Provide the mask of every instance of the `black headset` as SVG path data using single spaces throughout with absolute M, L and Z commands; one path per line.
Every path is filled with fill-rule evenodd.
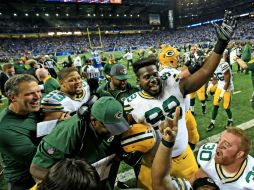
M 92 95 L 88 101 L 80 106 L 77 111 L 77 114 L 80 119 L 85 120 L 89 119 L 90 115 L 90 110 L 95 101 L 99 100 L 97 99 L 99 98 L 95 95 Z

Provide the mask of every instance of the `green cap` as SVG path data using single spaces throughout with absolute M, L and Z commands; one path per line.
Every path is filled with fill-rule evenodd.
M 130 127 L 127 121 L 124 119 L 123 114 L 123 108 L 121 104 L 111 96 L 104 96 L 97 100 L 93 105 L 91 109 L 91 113 L 93 117 L 94 117 L 99 121 L 103 123 L 110 133 L 114 135 L 118 135 L 128 130 Z
M 128 75 L 128 74 L 127 70 L 125 66 L 121 64 L 114 64 L 111 69 L 110 72 L 110 76 L 114 76 L 116 79 L 121 80 L 126 80 L 130 78 Z

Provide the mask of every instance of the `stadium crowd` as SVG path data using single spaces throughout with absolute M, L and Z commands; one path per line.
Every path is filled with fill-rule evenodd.
M 248 69 L 254 74 L 254 59 L 251 55 L 251 42 L 249 41 L 242 45 L 230 43 L 234 33 L 237 39 L 253 38 L 253 32 L 247 27 L 254 27 L 247 22 L 243 21 L 237 24 L 242 26 L 236 31 L 236 22 L 230 11 L 226 11 L 223 23 L 215 26 L 215 31 L 209 25 L 186 30 L 180 30 L 176 33 L 158 32 L 135 35 L 103 36 L 104 48 L 124 47 L 126 53 L 121 57 L 116 59 L 112 53 L 107 60 L 100 52 L 92 51 L 92 58 L 83 61 L 77 53 L 89 48 L 87 41 L 84 37 L 47 38 L 27 39 L 11 39 L 1 40 L 1 56 L 11 57 L 26 52 L 25 56 L 16 58 L 14 63 L 3 63 L 0 79 L 1 94 L 7 98 L 9 104 L 0 113 L 0 152 L 3 164 L 3 172 L 8 184 L 8 190 L 85 190 L 110 190 L 114 188 L 120 162 L 124 161 L 134 169 L 138 188 L 148 190 L 170 190 L 174 189 L 215 190 L 254 190 L 254 158 L 250 155 L 251 141 L 247 134 L 241 129 L 233 127 L 233 118 L 230 106 L 233 91 L 232 70 L 232 60 L 239 63 L 240 67 Z M 201 93 L 205 96 L 208 92 L 213 94 L 214 111 L 212 117 L 213 126 L 207 128 L 207 133 L 217 126 L 214 121 L 221 101 L 228 115 L 228 122 L 218 142 L 202 144 L 196 159 L 193 150 L 199 139 L 197 125 L 189 94 L 194 92 Z M 57 60 L 52 54 L 58 51 L 68 51 L 75 52 L 75 56 L 69 56 L 62 68 L 56 64 Z M 129 84 L 128 68 L 133 69 L 138 85 Z M 133 54 L 130 47 L 136 47 L 143 50 L 138 51 L 138 60 L 133 62 Z M 117 63 L 119 59 L 125 59 L 129 68 Z M 123 189 L 129 188 L 120 181 L 117 185 Z M 183 55 L 173 46 L 184 49 Z M 154 49 L 159 43 L 161 48 L 159 52 Z M 241 55 L 235 50 L 242 46 Z M 254 95 L 251 100 L 254 106 Z M 143 47 L 149 47 L 146 51 Z
M 186 44 L 214 42 L 215 36 L 214 32 L 214 28 L 210 25 L 203 26 L 197 27 L 192 28 L 180 29 L 176 31 L 158 31 L 148 32 L 144 34 L 140 34 L 124 35 L 120 34 L 116 35 L 103 35 L 102 38 L 103 51 L 113 50 L 117 48 L 123 48 L 121 49 L 132 48 L 138 48 L 136 49 L 151 47 L 157 48 L 159 43 L 171 44 L 173 46 L 182 46 Z M 53 54 L 57 52 L 82 52 L 86 49 L 90 49 L 90 44 L 86 42 L 88 42 L 88 36 L 81 36 L 79 37 L 53 37 L 47 38 L 13 39 L 0 39 L 0 57 L 10 57 L 17 56 L 25 52 L 30 52 L 34 55 L 44 54 Z M 238 40 L 253 39 L 254 37 L 253 28 L 254 24 L 253 18 L 245 18 L 240 20 L 239 25 L 242 25 L 235 31 L 234 39 Z M 99 35 L 91 36 L 91 40 L 92 46 L 96 47 L 101 46 Z

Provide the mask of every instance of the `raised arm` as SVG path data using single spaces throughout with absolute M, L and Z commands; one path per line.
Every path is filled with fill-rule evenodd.
M 167 119 L 161 123 L 160 128 L 161 134 L 162 132 L 163 137 L 156 154 L 153 162 L 152 169 L 152 181 L 153 189 L 156 190 L 176 190 L 176 187 L 173 185 L 171 177 L 169 173 L 169 172 L 171 165 L 171 154 L 174 143 L 177 133 L 178 125 L 177 127 L 180 110 L 179 107 L 176 110 L 175 115 L 173 120 Z
M 224 20 L 221 26 L 214 24 L 216 30 L 217 38 L 218 38 L 213 52 L 212 53 L 205 61 L 204 65 L 197 71 L 189 77 L 182 79 L 180 85 L 181 91 L 183 95 L 185 95 L 195 91 L 199 89 L 202 85 L 206 83 L 209 78 L 213 73 L 217 67 L 221 59 L 221 55 L 222 55 L 229 41 L 233 34 L 234 30 L 236 27 L 236 22 L 232 15 L 230 11 L 225 11 Z

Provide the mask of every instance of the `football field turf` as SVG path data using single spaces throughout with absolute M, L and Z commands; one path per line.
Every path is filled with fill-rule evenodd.
M 233 66 L 234 80 L 233 78 L 235 88 L 233 97 L 231 105 L 231 108 L 233 116 L 234 126 L 239 125 L 248 121 L 254 119 L 254 112 L 251 107 L 250 100 L 253 90 L 251 82 L 250 74 L 248 75 L 241 73 L 236 73 L 236 65 Z M 209 124 L 211 118 L 212 110 L 212 96 L 209 96 L 207 103 L 207 113 L 203 116 L 201 110 L 201 105 L 198 99 L 196 99 L 196 103 L 195 108 L 196 118 L 200 135 L 200 140 L 202 140 L 219 133 L 224 130 L 227 122 L 227 117 L 226 113 L 222 107 L 219 109 L 217 118 L 216 119 L 216 127 L 210 132 L 206 132 L 206 128 Z M 6 184 L 3 178 L 3 174 L 0 177 L 0 190 L 7 190 Z M 131 67 L 130 66 L 129 73 L 131 77 L 130 81 L 132 84 L 136 84 L 136 79 Z M 254 128 L 249 128 L 251 129 L 246 130 L 251 139 L 254 139 Z M 127 165 L 122 164 L 120 171 L 123 172 L 130 169 Z M 123 52 L 114 52 L 115 57 L 119 57 L 123 55 Z M 61 63 L 67 57 L 59 57 L 57 62 Z M 121 59 L 118 63 L 126 64 L 126 60 Z M 254 156 L 254 146 L 252 146 L 251 155 Z M 134 183 L 132 179 L 127 182 L 131 185 Z M 137 60 L 137 55 L 134 53 L 134 62 L 136 58 Z M 7 105 L 7 101 L 5 99 L 5 105 L 1 107 L 4 107 Z M 104 53 L 107 55 L 110 53 Z

